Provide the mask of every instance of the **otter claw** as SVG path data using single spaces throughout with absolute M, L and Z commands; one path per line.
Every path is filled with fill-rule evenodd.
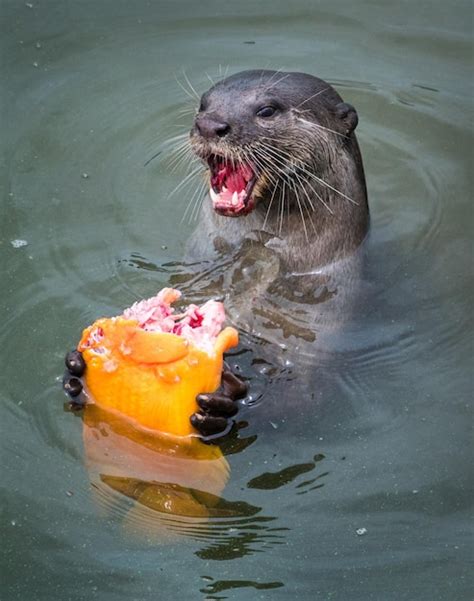
M 75 376 L 80 377 L 85 373 L 86 365 L 81 352 L 77 350 L 72 351 L 68 352 L 65 358 L 65 364 L 67 369 L 71 374 Z
M 65 360 L 66 369 L 63 379 L 63 389 L 70 398 L 70 406 L 74 409 L 82 408 L 85 404 L 85 400 L 83 395 L 80 394 L 83 392 L 83 384 L 80 378 L 85 374 L 86 365 L 82 355 L 79 351 L 74 350 L 67 353 Z
M 208 436 L 222 432 L 227 428 L 228 422 L 225 417 L 216 417 L 206 414 L 194 413 L 190 419 L 192 425 L 204 436 Z
M 224 369 L 222 375 L 222 385 L 225 394 L 229 396 L 233 400 L 238 400 L 245 397 L 248 391 L 248 386 L 245 381 L 244 381 L 234 374 L 227 365 L 224 365 Z
M 202 394 L 197 397 L 197 402 L 201 409 L 207 413 L 218 414 L 224 417 L 233 417 L 238 411 L 238 406 L 233 400 L 226 396 L 221 394 Z
M 201 410 L 193 414 L 190 418 L 191 423 L 196 430 L 203 436 L 208 436 L 225 432 L 229 426 L 229 419 L 237 414 L 239 407 L 235 401 L 242 398 L 247 394 L 248 388 L 247 384 L 233 373 L 225 363 L 222 374 L 222 383 L 220 389 L 213 393 L 201 394 L 195 398 Z
M 82 382 L 78 378 L 73 376 L 71 378 L 68 373 L 63 380 L 63 388 L 67 394 L 75 399 L 75 397 L 79 396 L 83 389 Z

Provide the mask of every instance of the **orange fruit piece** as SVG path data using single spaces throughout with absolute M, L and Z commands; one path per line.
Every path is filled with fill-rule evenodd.
M 215 391 L 220 384 L 224 352 L 238 344 L 238 333 L 233 327 L 227 327 L 220 331 L 220 324 L 224 317 L 222 304 L 210 301 L 200 308 L 193 305 L 183 314 L 175 316 L 169 305 L 181 295 L 173 289 L 164 289 L 155 297 L 141 304 L 151 303 L 161 315 L 157 318 L 149 317 L 151 311 L 148 304 L 145 310 L 132 308 L 119 317 L 101 318 L 84 330 L 77 349 L 82 352 L 86 365 L 85 380 L 85 391 L 100 407 L 118 412 L 132 419 L 141 426 L 177 436 L 187 436 L 196 432 L 188 419 L 198 408 L 196 398 L 197 394 Z M 166 329 L 171 331 L 158 331 L 153 328 Z

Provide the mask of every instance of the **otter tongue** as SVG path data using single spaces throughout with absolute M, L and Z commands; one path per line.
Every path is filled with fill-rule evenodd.
M 235 191 L 240 192 L 246 188 L 246 182 L 244 178 L 243 174 L 241 170 L 237 170 L 228 175 L 226 179 L 225 184 L 228 190 L 233 193 Z

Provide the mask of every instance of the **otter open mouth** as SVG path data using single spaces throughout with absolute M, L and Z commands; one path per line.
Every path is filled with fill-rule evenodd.
M 257 177 L 252 167 L 247 163 L 234 163 L 227 161 L 224 157 L 213 154 L 208 159 L 208 163 L 210 171 L 210 194 L 214 210 L 221 215 L 235 217 L 247 214 L 253 210 L 255 204 L 255 200 L 252 194 Z

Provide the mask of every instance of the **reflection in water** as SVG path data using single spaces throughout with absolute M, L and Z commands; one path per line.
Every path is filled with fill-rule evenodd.
M 258 582 L 247 580 L 223 580 L 213 581 L 213 578 L 208 576 L 203 576 L 202 579 L 210 582 L 206 587 L 201 589 L 201 592 L 207 594 L 206 598 L 214 600 L 227 599 L 227 596 L 216 596 L 216 594 L 229 590 L 243 588 L 252 588 L 258 590 L 267 590 L 279 588 L 284 586 L 284 583 L 279 581 L 267 582 Z
M 275 473 L 271 473 L 267 472 L 253 479 L 247 484 L 248 488 L 254 488 L 258 489 L 271 490 L 279 488 L 291 482 L 300 475 L 311 471 L 316 467 L 316 463 L 322 461 L 325 455 L 319 454 L 314 457 L 313 462 L 299 464 L 285 468 Z M 315 479 L 299 484 L 297 488 L 301 488 L 304 485 L 311 484 Z M 319 478 L 328 474 L 327 472 L 318 477 Z
M 111 514 L 122 521 L 127 532 L 154 543 L 172 539 L 177 535 L 190 538 L 203 544 L 194 554 L 204 560 L 229 560 L 260 552 L 285 542 L 283 533 L 290 529 L 276 524 L 277 517 L 262 514 L 262 508 L 243 501 L 230 501 L 221 496 L 229 476 L 229 465 L 219 446 L 202 443 L 198 438 L 176 438 L 138 427 L 124 417 L 91 404 L 85 408 L 83 416 L 83 436 L 87 467 L 97 503 L 106 514 Z M 291 484 L 298 476 L 313 470 L 325 455 L 317 454 L 312 461 L 287 467 L 276 473 L 265 473 L 249 481 L 248 488 L 271 490 Z M 236 427 L 222 446 L 229 454 L 241 452 L 254 442 L 256 437 L 240 438 Z M 295 486 L 296 495 L 318 488 L 323 485 L 310 486 L 327 472 Z
M 281 532 L 286 532 L 290 528 L 282 527 L 271 527 L 270 523 L 275 521 L 278 517 L 262 516 L 256 516 L 249 519 L 243 519 L 220 521 L 213 520 L 205 531 L 196 534 L 195 530 L 189 533 L 195 540 L 205 541 L 207 545 L 195 552 L 200 559 L 221 561 L 234 559 L 262 552 L 276 545 L 285 544 L 285 539 Z
M 203 443 L 196 437 L 181 438 L 169 436 L 136 426 L 124 417 L 89 404 L 84 411 L 83 438 L 88 469 L 100 503 L 109 498 L 105 491 L 111 489 L 160 515 L 174 515 L 192 517 L 206 517 L 219 511 L 216 507 L 229 475 L 229 466 L 219 447 Z M 133 520 L 133 508 L 125 516 L 129 525 Z M 153 525 L 161 527 L 161 522 L 155 520 Z

